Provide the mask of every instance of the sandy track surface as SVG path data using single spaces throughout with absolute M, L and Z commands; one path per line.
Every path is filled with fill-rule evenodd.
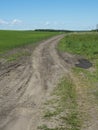
M 54 37 L 42 43 L 38 46 L 36 48 L 33 52 L 30 61 L 26 61 L 23 63 L 17 63 L 1 71 L 0 72 L 0 130 L 37 130 L 38 123 L 39 125 L 40 123 L 40 117 L 41 109 L 40 109 L 44 101 L 47 99 L 48 95 L 53 89 L 57 84 L 59 80 L 64 74 L 68 72 L 68 67 L 64 62 L 59 56 L 55 48 L 60 39 L 61 39 L 65 36 L 64 35 L 61 35 Z

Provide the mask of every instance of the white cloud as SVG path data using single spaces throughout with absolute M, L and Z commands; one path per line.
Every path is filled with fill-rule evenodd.
M 4 25 L 9 23 L 8 22 L 2 19 L 0 19 L 0 25 Z
M 42 24 L 46 27 L 55 28 L 60 28 L 65 26 L 65 23 L 61 21 L 57 22 L 58 21 L 47 21 Z
M 48 20 L 46 23 L 45 21 L 45 26 L 47 26 L 51 24 Z
M 22 22 L 22 21 L 18 19 L 14 19 L 11 21 L 11 25 L 15 25 L 23 23 Z
M 0 25 L 10 25 L 8 26 L 13 25 L 18 25 L 22 24 L 22 21 L 18 19 L 14 19 L 9 21 L 10 20 L 6 20 L 0 19 Z

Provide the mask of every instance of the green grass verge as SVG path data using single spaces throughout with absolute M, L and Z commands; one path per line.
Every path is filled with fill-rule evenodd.
M 61 41 L 58 46 L 58 49 L 61 51 L 65 51 L 81 55 L 83 55 L 89 58 L 90 59 L 95 59 L 97 58 L 98 60 L 98 33 L 86 33 L 88 34 L 84 33 L 86 34 L 74 34 L 68 35 L 63 39 Z
M 33 44 L 42 40 L 46 39 L 55 35 L 60 34 L 57 32 L 44 32 L 28 31 L 14 31 L 0 30 L 0 53 L 2 53 L 4 51 L 18 47 L 19 47 L 33 43 L 31 44 Z
M 82 79 L 83 81 L 84 82 L 89 85 L 90 88 L 88 89 L 91 89 L 93 94 L 94 94 L 97 99 L 98 99 L 98 33 L 94 32 L 95 33 L 85 33 L 77 34 L 79 33 L 75 34 L 68 35 L 63 39 L 62 39 L 58 45 L 58 50 L 64 52 L 69 52 L 73 54 L 78 54 L 83 56 L 90 60 L 93 64 L 93 68 L 90 70 L 85 70 L 81 68 L 77 68 L 75 67 L 73 72 L 77 73 L 78 76 L 82 74 L 84 78 Z
M 65 122 L 66 122 L 67 125 L 71 127 L 66 129 L 71 130 L 79 130 L 81 125 L 81 120 L 80 122 L 78 110 L 77 107 L 78 109 L 77 100 L 76 102 L 77 97 L 75 87 L 73 83 L 71 83 L 73 82 L 67 79 L 64 79 L 59 85 L 58 90 L 57 88 L 56 92 L 59 97 L 60 95 L 59 106 L 63 106 L 62 107 L 63 112 L 66 108 L 68 110 L 67 115 L 68 116 L 61 116 L 61 119 Z
M 44 119 L 49 121 L 52 122 L 52 119 L 56 117 L 58 117 L 55 119 L 59 118 L 59 122 L 63 122 L 62 127 L 58 126 L 54 128 L 50 128 L 45 124 L 39 127 L 39 129 L 46 130 L 66 130 L 64 129 L 69 130 L 80 130 L 81 124 L 81 122 L 79 118 L 78 108 L 76 99 L 77 97 L 75 87 L 71 81 L 66 78 L 65 77 L 54 91 L 52 95 L 52 96 L 56 96 L 58 98 L 53 99 L 47 103 L 45 104 L 49 107 L 48 108 L 45 112 L 44 115 Z M 50 109 L 53 108 L 53 110 Z

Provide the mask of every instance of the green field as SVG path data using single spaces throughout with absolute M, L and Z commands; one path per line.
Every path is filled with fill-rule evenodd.
M 0 52 L 4 51 L 18 47 L 25 46 L 23 45 L 32 44 L 30 43 L 34 44 L 35 43 L 43 40 L 58 34 L 58 32 L 40 32 L 36 31 L 38 32 L 34 31 L 10 31 L 0 30 Z
M 59 45 L 58 44 L 58 49 L 62 51 L 65 51 L 77 54 L 82 55 L 90 59 L 94 59 L 98 57 L 98 33 L 91 33 L 77 34 L 79 33 L 76 34 L 68 35 L 63 39 L 61 41 Z

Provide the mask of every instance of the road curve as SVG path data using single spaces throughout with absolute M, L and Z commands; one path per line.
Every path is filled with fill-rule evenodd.
M 59 56 L 56 50 L 56 46 L 60 40 L 65 36 L 63 35 L 59 35 L 45 41 L 37 46 L 35 50 L 33 51 L 30 62 L 25 62 L 25 64 L 17 65 L 13 67 L 10 71 L 6 71 L 5 73 L 0 75 L 0 130 L 37 130 L 37 127 L 40 121 L 40 117 L 41 109 L 40 109 L 43 103 L 48 96 L 48 95 L 53 89 L 57 84 L 59 80 L 64 74 L 68 72 L 68 67 L 63 60 Z

